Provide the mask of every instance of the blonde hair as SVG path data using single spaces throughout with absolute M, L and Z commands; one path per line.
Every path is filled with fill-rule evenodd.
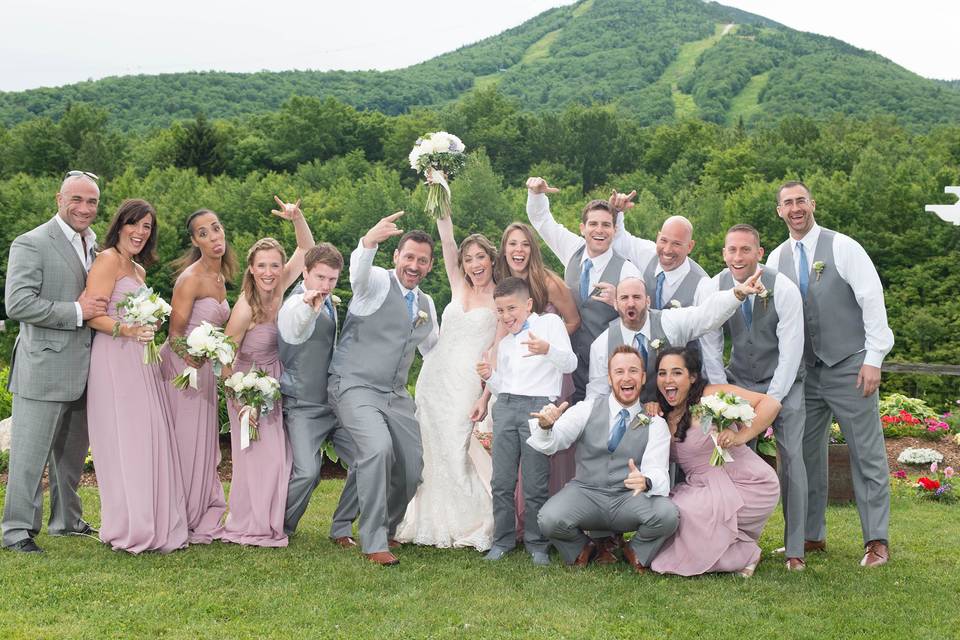
M 477 233 L 468 236 L 460 243 L 458 254 L 458 267 L 461 274 L 469 285 L 474 286 L 470 275 L 465 272 L 463 265 L 463 255 L 469 246 L 475 244 L 479 247 L 490 257 L 491 265 L 495 265 L 497 258 L 497 252 L 495 248 L 492 244 L 483 234 Z M 495 274 L 493 279 L 496 280 Z
M 538 242 L 531 227 L 523 222 L 514 222 L 507 226 L 501 238 L 500 250 L 495 263 L 494 274 L 495 280 L 499 282 L 513 275 L 509 265 L 505 247 L 509 236 L 514 231 L 520 231 L 526 238 L 530 245 L 530 254 L 525 275 L 530 291 L 530 296 L 533 300 L 533 311 L 539 314 L 543 314 L 549 302 L 549 292 L 548 281 L 551 276 L 558 279 L 560 278 L 545 266 Z
M 257 253 L 261 251 L 276 250 L 281 254 L 281 263 L 286 263 L 286 254 L 281 244 L 273 238 L 267 237 L 255 242 L 248 251 L 242 284 L 242 292 L 251 308 L 253 323 L 261 323 L 267 320 L 266 314 L 260 294 L 256 286 L 251 269 Z

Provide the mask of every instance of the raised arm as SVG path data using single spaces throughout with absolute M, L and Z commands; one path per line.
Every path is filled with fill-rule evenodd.
M 457 244 L 454 235 L 453 225 L 451 216 L 437 218 L 437 226 L 441 244 L 444 264 L 453 299 L 460 299 L 464 284 L 464 279 L 458 267 L 459 255 Z
M 550 211 L 547 193 L 557 193 L 559 189 L 549 186 L 543 178 L 532 177 L 527 180 L 528 196 L 526 209 L 530 222 L 553 252 L 565 265 L 573 255 L 585 242 L 582 237 L 572 232 L 555 220 Z
M 398 228 L 396 222 L 405 212 L 400 211 L 383 218 L 366 233 L 362 238 L 356 249 L 351 253 L 349 277 L 354 299 L 362 299 L 374 294 L 375 287 L 371 286 L 370 280 L 375 254 L 380 243 L 392 237 L 402 235 L 403 230 Z
M 290 257 L 284 267 L 281 290 L 286 290 L 300 277 L 304 266 L 304 259 L 306 252 L 314 246 L 314 239 L 308 224 L 300 208 L 300 198 L 294 203 L 285 203 L 275 194 L 275 201 L 280 208 L 272 210 L 272 214 L 293 222 L 297 243 L 297 248 Z
M 672 344 L 682 344 L 698 338 L 711 331 L 718 329 L 733 315 L 748 296 L 759 293 L 764 289 L 760 279 L 763 270 L 758 270 L 756 274 L 730 290 L 716 292 L 708 296 L 699 306 L 674 309 L 664 309 L 661 318 L 664 330 Z
M 242 345 L 243 340 L 248 329 L 253 320 L 253 315 L 251 307 L 242 292 L 236 302 L 232 310 L 228 321 L 225 330 L 226 335 L 233 339 L 238 348 Z M 223 377 L 227 377 L 232 374 L 232 367 L 224 367 Z

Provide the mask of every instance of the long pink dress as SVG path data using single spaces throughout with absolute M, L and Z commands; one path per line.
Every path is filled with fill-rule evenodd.
M 144 346 L 133 339 L 97 333 L 93 341 L 87 389 L 87 421 L 101 501 L 100 539 L 114 549 L 137 553 L 152 550 L 166 553 L 187 546 L 187 516 L 180 469 L 172 431 L 172 416 L 159 366 L 142 364 Z M 139 288 L 140 283 L 125 275 L 116 282 L 108 307 L 108 316 L 117 319 L 116 305 L 125 294 Z
M 779 496 L 779 482 L 775 471 L 754 452 L 744 445 L 728 449 L 734 460 L 718 467 L 709 465 L 713 442 L 694 419 L 683 442 L 673 442 L 670 455 L 680 465 L 686 476 L 685 482 L 678 484 L 671 496 L 679 511 L 680 520 L 678 529 L 653 560 L 651 567 L 653 571 L 688 576 L 714 572 L 731 572 L 740 570 L 758 561 L 762 552 L 757 542 L 764 526 L 777 504 Z
M 231 429 L 233 471 L 229 502 L 229 510 L 221 540 L 229 542 L 268 547 L 285 547 L 289 543 L 283 527 L 288 485 L 292 466 L 292 454 L 283 424 L 281 400 L 277 400 L 273 410 L 258 420 L 259 439 L 252 441 L 246 449 L 240 448 L 240 434 L 239 407 L 235 401 L 229 399 L 228 407 Z M 247 372 L 254 367 L 279 380 L 282 373 L 282 366 L 279 360 L 276 322 L 256 324 L 246 333 L 232 370 Z
M 187 365 L 166 343 L 161 350 L 162 362 L 161 367 L 172 412 L 174 431 L 185 493 L 190 544 L 207 544 L 222 535 L 221 522 L 226 511 L 225 495 L 217 470 L 220 460 L 217 383 L 210 364 L 205 362 L 198 372 L 198 388 L 176 389 L 169 381 L 181 374 Z M 231 311 L 226 300 L 219 302 L 211 297 L 195 299 L 185 336 L 204 321 L 223 329 Z

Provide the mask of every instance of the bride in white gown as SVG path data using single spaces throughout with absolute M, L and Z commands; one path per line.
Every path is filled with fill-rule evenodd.
M 491 546 L 493 519 L 489 482 L 484 482 L 468 452 L 473 440 L 473 424 L 484 417 L 486 409 L 476 365 L 493 343 L 498 326 L 493 297 L 493 267 L 496 253 L 493 245 L 481 234 L 471 235 L 462 242 L 458 251 L 453 235 L 452 221 L 449 217 L 437 220 L 446 271 L 451 288 L 451 301 L 443 311 L 439 340 L 425 358 L 416 385 L 416 414 L 421 430 L 424 463 L 422 481 L 396 533 L 397 541 L 440 547 L 472 547 L 483 551 Z

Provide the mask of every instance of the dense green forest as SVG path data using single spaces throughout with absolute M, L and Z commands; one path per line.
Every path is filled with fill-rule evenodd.
M 877 55 L 828 37 L 795 31 L 759 16 L 702 0 L 582 0 L 575 5 L 548 10 L 518 27 L 416 65 L 393 71 L 324 72 L 300 71 L 245 73 L 203 72 L 109 78 L 61 87 L 0 94 L 0 124 L 8 127 L 46 117 L 58 122 L 76 102 L 86 103 L 106 109 L 117 129 L 145 131 L 192 119 L 201 113 L 216 119 L 258 116 L 275 111 L 292 96 L 332 97 L 357 109 L 391 115 L 406 114 L 419 107 L 445 107 L 476 88 L 494 85 L 529 112 L 561 114 L 570 105 L 606 104 L 644 127 L 696 116 L 711 122 L 752 126 L 774 123 L 786 114 L 822 118 L 838 112 L 861 119 L 890 114 L 912 130 L 960 121 L 960 94 L 955 83 L 924 79 Z M 31 130 L 14 130 L 17 135 L 30 135 Z
M 768 251 L 787 236 L 775 210 L 775 187 L 784 179 L 802 178 L 813 188 L 819 222 L 859 239 L 875 261 L 886 289 L 887 308 L 897 340 L 891 361 L 960 363 L 960 264 L 960 230 L 923 211 L 927 203 L 948 202 L 943 186 L 960 184 L 960 125 L 943 125 L 919 132 L 886 115 L 864 120 L 841 114 L 819 119 L 790 115 L 749 128 L 691 119 L 645 127 L 613 106 L 572 104 L 558 112 L 532 113 L 493 86 L 472 91 L 452 104 L 393 116 L 357 109 L 333 98 L 294 97 L 275 111 L 252 117 L 207 120 L 204 116 L 143 132 L 124 130 L 103 107 L 74 102 L 58 121 L 41 116 L 0 131 L 0 246 L 7 247 L 14 237 L 49 218 L 55 211 L 54 196 L 65 168 L 82 168 L 102 175 L 102 207 L 95 229 L 102 237 L 111 214 L 124 197 L 144 197 L 159 209 L 161 263 L 150 270 L 148 282 L 169 297 L 173 274 L 167 263 L 189 245 L 183 220 L 197 207 L 218 210 L 241 258 L 255 239 L 269 234 L 294 247 L 293 229 L 270 214 L 274 196 L 300 198 L 316 238 L 332 241 L 347 255 L 367 228 L 388 212 L 404 209 L 403 228 L 434 228 L 422 211 L 426 193 L 405 158 L 418 134 L 441 128 L 460 134 L 472 155 L 466 171 L 453 183 L 455 224 L 459 236 L 482 231 L 498 244 L 501 231 L 511 220 L 524 219 L 525 177 L 539 174 L 563 189 L 553 199 L 555 214 L 571 228 L 586 199 L 607 196 L 611 188 L 639 191 L 639 203 L 627 220 L 633 232 L 651 238 L 667 215 L 684 214 L 694 222 L 697 245 L 692 255 L 713 274 L 722 268 L 720 249 L 726 227 L 744 221 L 759 228 Z M 924 376 L 886 375 L 883 390 L 919 394 L 942 406 L 960 397 L 959 380 Z M 424 286 L 442 307 L 449 299 L 449 290 L 439 263 Z M 8 359 L 15 326 L 3 334 L 0 359 Z M 339 293 L 346 300 L 351 295 L 344 275 Z M 378 256 L 386 266 L 392 245 Z

